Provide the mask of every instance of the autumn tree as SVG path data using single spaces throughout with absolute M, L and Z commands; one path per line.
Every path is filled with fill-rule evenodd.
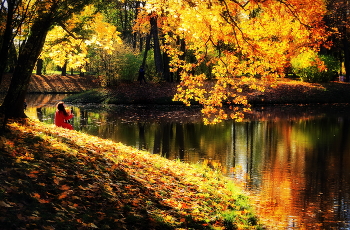
M 243 112 L 249 108 L 247 98 L 241 95 L 242 90 L 264 90 L 263 83 L 273 84 L 276 78 L 284 76 L 286 68 L 290 66 L 290 60 L 299 54 L 309 50 L 318 51 L 320 46 L 324 42 L 325 34 L 324 24 L 322 20 L 326 10 L 324 0 L 282 0 L 254 1 L 206 0 L 200 2 L 188 0 L 148 0 L 145 5 L 144 12 L 157 14 L 157 19 L 164 37 L 163 49 L 171 58 L 172 72 L 181 69 L 181 80 L 175 100 L 183 101 L 188 106 L 193 101 L 197 101 L 204 106 L 202 111 L 206 116 L 206 122 L 217 122 L 229 118 L 241 120 L 243 116 Z M 184 52 L 181 41 L 184 42 L 186 52 L 191 53 L 191 58 L 182 58 Z M 204 65 L 210 67 L 210 73 L 203 72 L 200 67 Z M 224 104 L 232 104 L 232 110 L 228 112 L 224 110 Z M 319 60 L 319 67 L 323 68 L 322 62 Z M 208 81 L 208 75 L 212 75 L 211 81 Z M 240 104 L 247 106 L 241 107 L 236 105 Z
M 65 22 L 63 22 L 53 28 L 48 34 L 41 56 L 43 58 L 47 58 L 51 60 L 59 67 L 73 69 L 79 68 L 81 72 L 85 72 L 86 65 L 90 62 L 89 57 L 90 50 L 96 51 L 101 49 L 108 54 L 111 54 L 114 50 L 115 43 L 120 43 L 122 42 L 119 36 L 120 33 L 117 31 L 116 27 L 105 21 L 105 18 L 103 14 L 97 11 L 97 8 L 92 5 L 88 5 L 78 14 L 74 14 L 70 19 Z
M 3 112 L 9 117 L 25 117 L 24 110 L 24 105 L 25 97 L 30 80 L 32 72 L 35 66 L 35 64 L 42 50 L 47 34 L 54 25 L 64 22 L 70 18 L 74 12 L 78 12 L 82 10 L 84 6 L 92 2 L 92 0 L 77 1 L 73 0 L 51 0 L 49 1 L 19 1 L 24 7 L 22 8 L 28 10 L 25 16 L 30 15 L 30 19 L 26 25 L 26 30 L 22 31 L 21 37 L 25 38 L 21 43 L 18 53 L 18 57 L 8 92 L 1 107 Z
M 133 30 L 134 23 L 139 13 L 140 9 L 144 4 L 144 1 L 130 0 L 107 0 L 96 4 L 98 11 L 102 13 L 106 18 L 106 22 L 107 22 L 117 27 L 117 30 L 121 33 L 121 37 L 125 43 L 130 44 L 135 50 L 137 47 L 141 48 L 143 42 L 139 42 L 142 37 L 140 37 L 138 32 Z

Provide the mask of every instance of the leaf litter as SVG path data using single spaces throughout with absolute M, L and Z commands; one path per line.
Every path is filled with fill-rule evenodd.
M 239 229 L 248 228 L 252 229 L 259 228 L 257 218 L 248 206 L 238 205 L 237 200 L 245 196 L 240 189 L 232 189 L 233 182 L 220 173 L 205 166 L 197 166 L 170 160 L 114 142 L 74 131 L 64 129 L 41 123 L 35 120 L 26 119 L 18 121 L 13 121 L 8 125 L 9 131 L 3 135 L 0 159 L 0 223 L 1 229 L 191 229 L 228 229 L 232 227 Z M 232 214 L 229 220 L 223 216 L 228 213 Z

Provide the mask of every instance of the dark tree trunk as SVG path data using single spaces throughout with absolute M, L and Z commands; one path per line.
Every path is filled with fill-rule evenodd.
M 140 10 L 140 1 L 136 1 L 135 6 L 135 15 L 134 20 L 137 20 Z M 133 49 L 136 50 L 137 46 L 137 37 L 138 33 L 135 32 L 133 35 Z
M 61 74 L 62 76 L 66 76 L 67 74 L 67 63 L 65 63 L 63 67 L 61 69 Z
M 17 53 L 15 45 L 12 39 L 11 43 L 11 47 L 10 49 L 7 63 L 8 67 L 8 72 L 13 73 L 14 71 L 17 60 Z
M 43 60 L 42 59 L 38 59 L 37 62 L 37 66 L 36 64 L 37 68 L 36 71 L 36 75 L 42 75 L 43 64 Z
M 45 41 L 45 39 L 51 25 L 49 21 L 41 18 L 34 22 L 32 26 L 30 35 L 29 35 L 28 39 L 22 48 L 19 53 L 17 64 L 15 69 L 13 75 L 9 89 L 7 94 L 2 105 L 2 108 L 6 116 L 14 118 L 21 118 L 26 117 L 24 110 L 24 104 L 25 98 L 33 70 L 35 66 L 37 60 L 40 54 Z
M 167 53 L 165 52 L 163 52 L 163 59 L 164 67 L 163 65 L 164 72 L 163 70 L 164 74 L 163 75 L 165 80 L 168 82 L 172 82 L 173 81 L 172 76 L 170 72 L 170 59 Z
M 11 48 L 13 36 L 13 16 L 14 14 L 16 1 L 14 0 L 11 0 L 7 1 L 7 15 L 5 28 L 4 32 L 2 36 L 2 41 L 0 49 L 0 85 L 1 83 L 3 74 L 4 74 L 8 61 L 9 52 Z
M 143 37 L 140 36 L 139 42 L 140 44 L 139 43 L 140 47 L 139 45 L 139 50 L 141 53 L 143 49 L 143 45 L 144 41 Z
M 158 30 L 157 21 L 157 17 L 151 17 L 150 21 L 151 27 L 151 34 L 153 38 L 154 52 L 154 59 L 157 73 L 161 75 L 163 78 L 164 72 L 163 63 L 161 51 L 160 46 Z
M 143 58 L 142 65 L 144 68 L 146 64 L 147 55 L 150 48 L 150 46 L 151 34 L 149 34 L 146 39 L 146 45 L 144 54 Z

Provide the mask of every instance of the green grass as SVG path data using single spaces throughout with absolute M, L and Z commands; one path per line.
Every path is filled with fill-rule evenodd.
M 66 98 L 65 99 L 66 102 L 75 103 L 95 103 L 99 104 L 104 102 L 106 100 L 107 96 L 107 94 L 102 91 L 96 90 L 90 90 L 78 94 L 72 95 Z

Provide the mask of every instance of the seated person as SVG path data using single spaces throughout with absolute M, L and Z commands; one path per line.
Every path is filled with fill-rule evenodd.
M 57 105 L 57 109 L 55 115 L 55 125 L 59 127 L 67 128 L 68 129 L 73 130 L 73 126 L 72 125 L 68 123 L 70 118 L 71 119 L 74 115 L 74 114 L 68 111 L 66 111 L 66 109 L 64 105 L 64 102 L 59 102 Z

